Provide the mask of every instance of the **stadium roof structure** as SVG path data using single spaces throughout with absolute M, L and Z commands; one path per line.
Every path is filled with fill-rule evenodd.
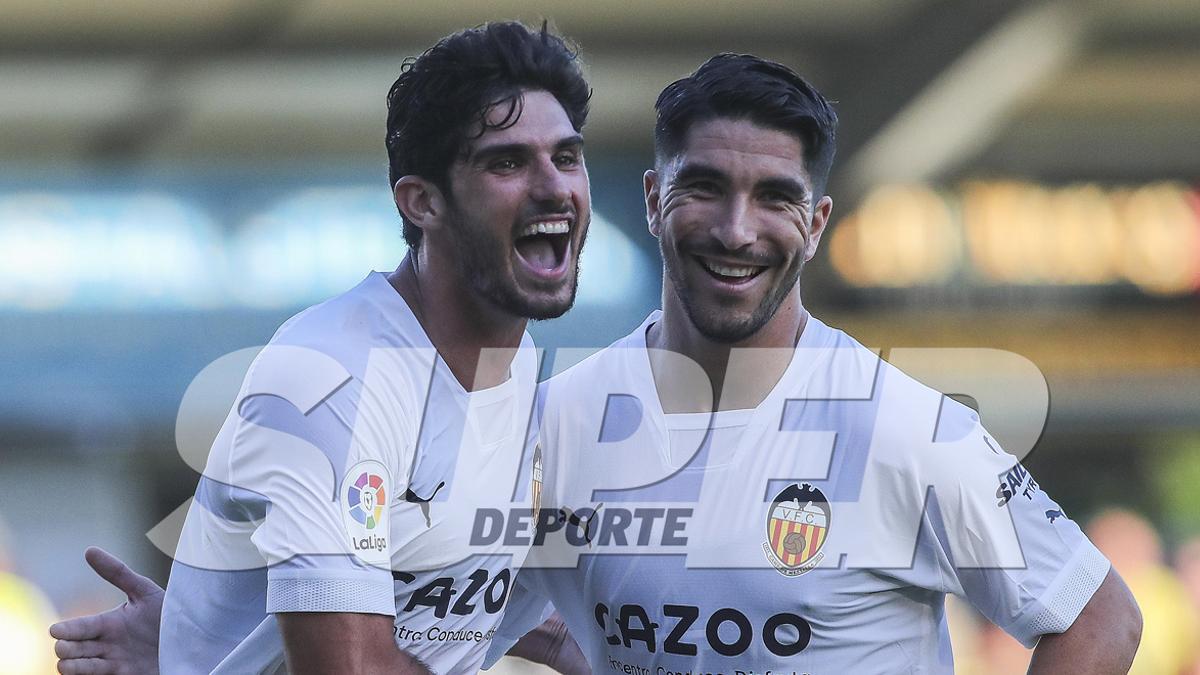
M 651 104 L 658 90 L 715 51 L 748 51 L 785 61 L 803 72 L 839 103 L 843 118 L 840 168 L 832 187 L 851 199 L 878 182 L 944 180 L 966 172 L 1029 175 L 1044 179 L 1158 179 L 1194 171 L 1194 142 L 1200 127 L 1200 4 L 1190 0 L 1060 0 L 971 2 L 962 0 L 753 0 L 697 6 L 685 0 L 568 3 L 507 0 L 457 2 L 360 0 L 214 0 L 202 3 L 120 0 L 108 2 L 12 0 L 0 25 L 0 142 L 4 164 L 93 165 L 97 163 L 283 162 L 335 156 L 382 157 L 383 98 L 402 60 L 451 30 L 493 19 L 550 20 L 582 45 L 596 93 L 590 131 L 597 147 L 645 150 L 652 122 Z

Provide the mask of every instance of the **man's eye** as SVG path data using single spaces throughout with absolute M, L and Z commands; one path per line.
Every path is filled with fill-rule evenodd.
M 561 167 L 573 167 L 578 165 L 580 160 L 578 156 L 572 153 L 564 153 L 555 157 L 556 164 Z
M 717 185 L 710 181 L 697 181 L 690 184 L 689 188 L 693 190 L 708 194 L 714 194 L 719 191 Z
M 518 167 L 518 162 L 513 159 L 500 159 L 492 162 L 489 166 L 490 170 L 503 171 L 507 171 L 515 169 Z

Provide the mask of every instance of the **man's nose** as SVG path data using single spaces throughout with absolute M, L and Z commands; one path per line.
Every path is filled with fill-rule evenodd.
M 754 243 L 757 238 L 749 206 L 746 200 L 741 198 L 735 198 L 730 203 L 723 216 L 712 228 L 712 234 L 727 250 L 737 250 Z
M 560 205 L 566 204 L 571 196 L 571 188 L 568 176 L 555 163 L 552 158 L 548 158 L 538 163 L 538 170 L 533 178 L 530 192 L 532 197 L 535 201 Z

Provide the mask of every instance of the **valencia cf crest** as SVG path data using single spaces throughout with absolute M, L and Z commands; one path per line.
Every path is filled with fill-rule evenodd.
M 766 524 L 767 540 L 763 545 L 764 553 L 771 564 L 782 574 L 789 577 L 799 576 L 816 567 L 824 556 L 821 550 L 827 537 L 831 523 L 831 509 L 827 499 L 821 490 L 806 483 L 801 485 L 792 484 L 775 496 L 770 505 Z
M 535 522 L 540 511 L 543 480 L 543 476 L 542 453 L 540 443 L 537 443 L 534 450 L 532 468 L 532 487 L 531 492 L 532 498 L 531 502 L 532 512 Z

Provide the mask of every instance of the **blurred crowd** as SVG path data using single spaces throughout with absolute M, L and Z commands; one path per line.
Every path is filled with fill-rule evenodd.
M 1136 513 L 1121 509 L 1112 509 L 1099 514 L 1086 525 L 1085 530 L 1094 543 L 1110 559 L 1137 599 L 1143 616 L 1143 632 L 1140 646 L 1131 671 L 1132 675 L 1200 675 L 1200 536 L 1185 542 L 1168 559 L 1159 533 L 1149 521 Z M 965 675 L 1009 675 L 1026 673 L 1032 652 L 980 617 L 967 605 L 953 599 L 947 605 L 956 661 L 956 672 Z
M 1144 624 L 1142 640 L 1131 672 L 1135 675 L 1200 675 L 1200 536 L 1186 541 L 1168 557 L 1159 534 L 1148 520 L 1130 511 L 1115 508 L 1097 515 L 1084 528 L 1093 541 L 1108 557 L 1134 593 L 1141 608 Z M 55 672 L 52 642 L 46 629 L 56 618 L 55 610 L 43 592 L 19 574 L 5 526 L 0 521 L 0 675 L 41 675 Z M 954 645 L 957 673 L 968 675 L 1013 675 L 1026 672 L 1032 652 L 980 617 L 969 606 L 952 598 L 948 605 L 948 618 Z M 536 672 L 521 660 L 507 659 L 498 669 L 500 674 Z M 67 609 L 66 614 L 92 613 L 102 608 L 91 601 Z
M 7 675 L 39 675 L 57 672 L 53 650 L 53 643 L 48 633 L 48 625 L 56 620 L 56 613 L 50 601 L 39 588 L 18 574 L 16 562 L 12 556 L 12 542 L 7 527 L 0 520 L 0 673 Z

